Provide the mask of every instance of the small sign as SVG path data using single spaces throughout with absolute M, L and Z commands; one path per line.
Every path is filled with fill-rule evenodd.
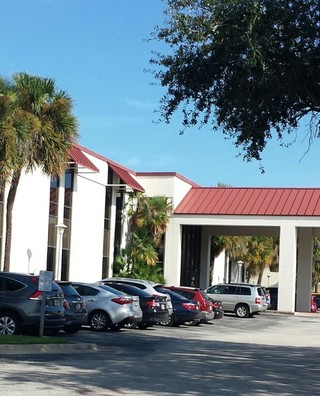
M 38 290 L 41 291 L 49 292 L 52 291 L 53 272 L 51 271 L 40 271 L 39 280 Z

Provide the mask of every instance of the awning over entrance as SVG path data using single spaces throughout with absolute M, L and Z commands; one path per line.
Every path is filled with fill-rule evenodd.
M 203 215 L 221 215 L 276 216 L 320 216 L 320 188 L 219 188 L 201 188 L 192 188 L 187 194 L 175 210 L 174 214 Z
M 99 170 L 83 153 L 78 147 L 74 146 L 70 149 L 69 154 L 71 160 L 71 164 L 73 162 L 80 167 L 82 167 L 90 170 L 94 172 L 99 172 Z
M 108 162 L 109 167 L 115 172 L 124 183 L 133 189 L 141 192 L 145 192 L 144 188 L 134 179 L 126 169 L 122 168 L 121 168 L 110 162 Z

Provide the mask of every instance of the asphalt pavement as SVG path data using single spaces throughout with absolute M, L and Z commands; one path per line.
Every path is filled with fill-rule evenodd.
M 228 396 L 307 396 L 320 395 L 320 378 L 319 361 L 320 343 L 319 338 L 320 314 L 285 315 L 270 312 L 247 319 L 240 319 L 228 314 L 222 319 L 197 327 L 181 326 L 177 328 L 169 328 L 158 326 L 145 330 L 125 329 L 118 332 L 110 332 L 98 333 L 85 329 L 73 335 L 60 334 L 71 339 L 68 347 L 63 344 L 57 345 L 55 351 L 42 348 L 25 353 L 10 353 L 3 348 L 0 352 L 0 388 L 1 396 L 96 395 L 187 396 L 205 396 L 209 395 Z

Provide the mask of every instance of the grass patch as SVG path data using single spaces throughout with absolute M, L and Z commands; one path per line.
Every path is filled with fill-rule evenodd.
M 25 344 L 65 344 L 69 343 L 69 340 L 63 338 L 57 337 L 47 337 L 49 336 L 40 337 L 25 335 L 0 335 L 0 345 L 9 344 L 20 344 L 18 345 Z

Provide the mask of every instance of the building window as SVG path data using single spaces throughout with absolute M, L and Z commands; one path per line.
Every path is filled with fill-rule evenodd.
M 72 215 L 72 207 L 74 184 L 74 170 L 69 168 L 65 171 L 64 186 L 64 203 L 63 220 L 63 224 L 67 227 L 64 232 L 63 239 L 62 253 L 61 272 L 61 280 L 69 280 L 69 271 L 70 253 L 71 237 L 71 233 L 72 221 L 71 223 Z
M 62 248 L 61 270 L 60 279 L 63 280 L 67 280 L 69 275 L 70 246 L 71 234 L 72 199 L 72 197 L 74 186 L 74 171 L 68 168 L 65 172 L 64 179 L 63 213 L 63 219 L 58 219 L 59 207 L 59 192 L 60 182 L 59 178 L 51 178 L 50 189 L 49 223 L 48 226 L 48 238 L 47 261 L 47 270 L 52 271 L 55 275 L 56 267 L 55 269 L 57 250 L 57 224 L 62 221 L 67 228 L 64 230 Z
M 112 197 L 113 190 L 112 186 L 106 186 L 105 195 L 104 221 L 103 240 L 103 246 L 102 269 L 102 278 L 109 277 L 109 265 L 110 261 L 109 257 L 110 253 L 110 237 L 111 219 Z M 108 184 L 112 184 L 113 180 L 113 172 L 109 167 L 108 178 Z
M 51 177 L 50 187 L 49 210 L 48 238 L 47 259 L 47 270 L 55 273 L 55 268 L 56 246 L 56 227 L 58 219 L 58 213 L 59 191 L 59 178 L 55 178 Z

